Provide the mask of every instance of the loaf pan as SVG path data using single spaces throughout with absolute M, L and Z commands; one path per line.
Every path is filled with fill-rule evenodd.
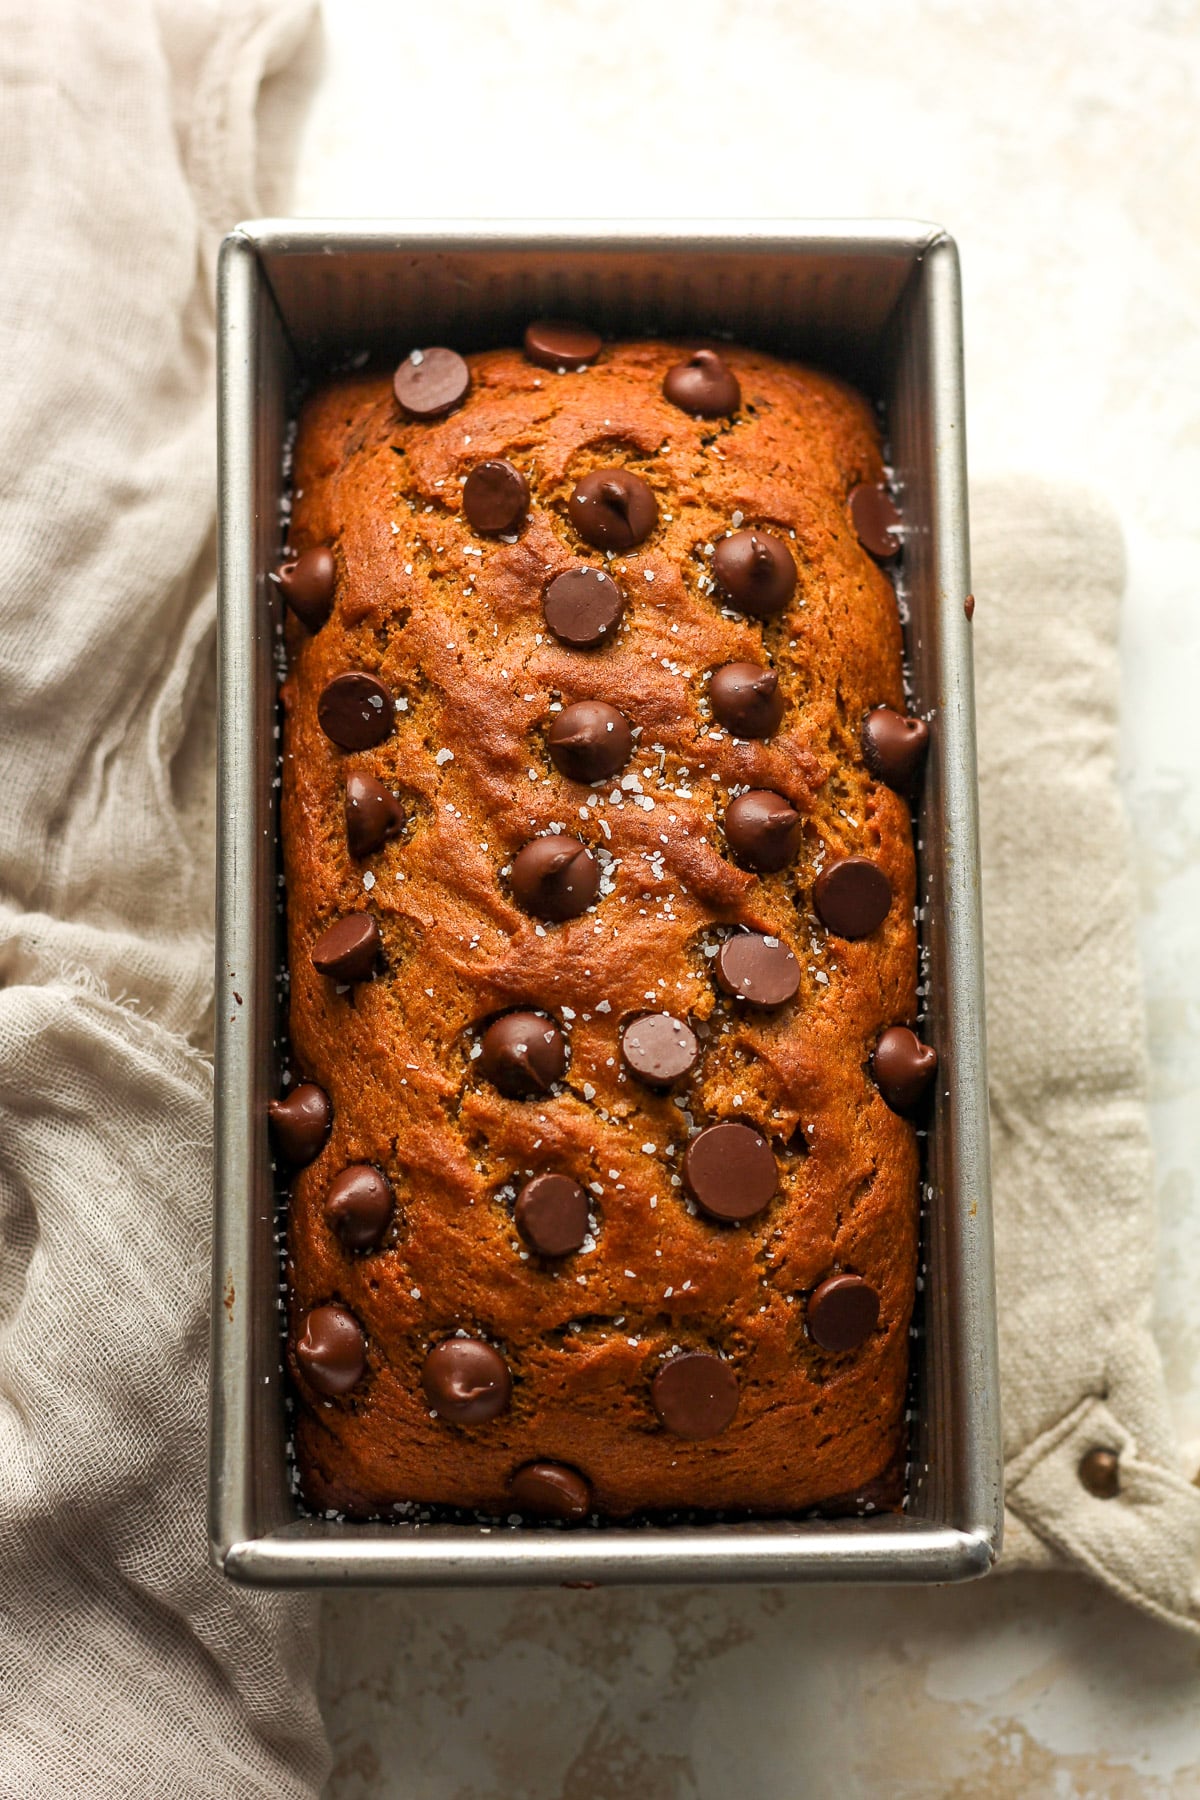
M 213 1558 L 234 1580 L 267 1585 L 794 1581 L 952 1581 L 985 1573 L 1000 1548 L 1002 1497 L 989 1171 L 971 646 L 959 276 L 955 243 L 937 226 L 898 221 L 630 224 L 263 221 L 242 224 L 224 240 L 219 273 L 220 621 L 215 1206 L 212 1325 L 210 1533 Z M 282 1035 L 277 807 L 279 600 L 267 577 L 283 547 L 291 408 L 304 376 L 431 341 L 465 349 L 519 342 L 526 321 L 537 316 L 582 316 L 610 335 L 718 333 L 842 373 L 882 403 L 906 527 L 901 587 L 913 708 L 931 717 L 931 747 L 918 824 L 925 1031 L 941 1057 L 925 1174 L 921 1290 L 914 1329 L 910 1469 L 905 1512 L 844 1520 L 796 1519 L 564 1530 L 473 1524 L 361 1524 L 303 1514 L 290 1477 L 281 1336 L 281 1262 L 265 1108 L 278 1089 Z

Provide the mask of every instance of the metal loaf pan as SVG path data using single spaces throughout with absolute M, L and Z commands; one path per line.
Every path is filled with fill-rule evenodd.
M 1000 1547 L 1002 1500 L 989 1174 L 971 647 L 958 260 L 954 242 L 937 226 L 897 221 L 636 224 L 253 221 L 227 237 L 220 262 L 220 693 L 215 1200 L 212 1337 L 210 1537 L 214 1559 L 237 1581 L 271 1585 L 840 1580 L 945 1582 L 985 1573 Z M 280 556 L 290 406 L 301 378 L 366 351 L 398 356 L 415 342 L 471 347 L 518 342 L 528 318 L 582 315 L 609 334 L 718 332 L 843 373 L 883 403 L 906 524 L 902 587 L 914 705 L 932 718 L 932 743 L 918 826 L 928 1035 L 939 1051 L 941 1072 L 930 1133 L 923 1246 L 924 1277 L 915 1334 L 909 1506 L 901 1516 L 565 1530 L 463 1525 L 357 1524 L 300 1516 L 288 1480 L 275 1196 L 264 1114 L 279 1074 L 276 762 L 277 600 L 265 576 Z

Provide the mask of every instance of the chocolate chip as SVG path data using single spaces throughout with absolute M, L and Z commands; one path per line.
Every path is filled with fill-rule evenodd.
M 322 691 L 318 701 L 318 721 L 326 736 L 341 748 L 355 750 L 373 747 L 390 736 L 394 727 L 394 706 L 390 692 L 374 677 L 362 671 L 351 671 L 333 678 Z
M 473 529 L 483 534 L 512 534 L 525 522 L 530 498 L 528 483 L 521 471 L 505 460 L 487 460 L 476 465 L 467 477 L 462 494 L 464 512 Z
M 828 1276 L 811 1294 L 807 1308 L 807 1322 L 810 1335 L 823 1348 L 835 1353 L 856 1349 L 874 1330 L 879 1318 L 879 1295 L 860 1275 L 838 1273 Z
M 528 325 L 524 338 L 525 356 L 538 366 L 554 370 L 576 369 L 580 366 L 592 363 L 600 353 L 602 346 L 601 336 L 586 326 L 559 320 L 541 320 Z
M 873 933 L 886 918 L 892 904 L 892 890 L 887 876 L 877 864 L 862 856 L 853 856 L 834 862 L 821 872 L 814 886 L 813 899 L 816 912 L 827 929 L 835 935 L 852 940 L 861 939 Z
M 976 603 L 975 598 L 973 594 L 969 594 L 964 601 L 964 613 L 969 623 L 973 620 Z
M 903 1026 L 893 1026 L 885 1030 L 880 1037 L 872 1058 L 872 1071 L 877 1085 L 884 1099 L 893 1110 L 903 1112 L 916 1106 L 924 1094 L 936 1071 L 938 1060 L 936 1051 L 920 1041 L 913 1031 Z
M 779 537 L 761 530 L 743 530 L 717 540 L 713 558 L 714 573 L 736 608 L 756 618 L 771 618 L 785 610 L 794 592 L 796 584 L 796 566 L 791 553 Z
M 344 1169 L 334 1178 L 326 1193 L 324 1207 L 326 1217 L 346 1248 L 357 1251 L 370 1251 L 378 1246 L 392 1217 L 395 1203 L 391 1185 L 379 1169 L 370 1164 L 355 1164 Z
M 477 1424 L 491 1420 L 507 1409 L 511 1396 L 511 1376 L 505 1360 L 493 1346 L 479 1339 L 455 1337 L 440 1342 L 429 1351 L 424 1361 L 421 1378 L 424 1392 L 431 1408 L 442 1418 L 457 1424 Z
M 735 860 L 744 867 L 761 872 L 777 872 L 794 859 L 800 847 L 803 830 L 801 816 L 782 795 L 768 790 L 752 790 L 733 799 L 727 808 L 724 817 L 725 834 Z
M 577 568 L 560 574 L 551 581 L 543 596 L 543 611 L 547 626 L 560 641 L 572 648 L 589 648 L 611 640 L 622 617 L 625 606 L 625 594 L 605 571 L 591 568 Z
M 322 1396 L 339 1397 L 351 1391 L 361 1380 L 366 1368 L 366 1347 L 364 1334 L 358 1321 L 346 1308 L 336 1304 L 325 1304 L 310 1309 L 304 1320 L 303 1331 L 296 1344 L 297 1361 L 310 1386 Z
M 790 947 L 778 938 L 754 932 L 740 932 L 726 939 L 721 945 L 716 958 L 716 973 L 718 984 L 728 994 L 759 1007 L 777 1007 L 792 999 L 798 990 L 800 977 L 799 964 Z
M 580 916 L 595 900 L 599 890 L 600 872 L 596 858 L 577 838 L 561 833 L 535 838 L 526 844 L 513 861 L 510 879 L 514 898 L 525 911 L 540 919 L 560 922 Z
M 710 1353 L 691 1351 L 674 1356 L 660 1367 L 652 1382 L 651 1397 L 655 1410 L 666 1429 L 681 1437 L 698 1440 L 718 1435 L 728 1427 L 737 1411 L 740 1386 L 733 1368 L 720 1357 Z
M 603 701 L 581 701 L 568 706 L 554 720 L 547 734 L 547 743 L 550 756 L 558 770 L 572 780 L 589 783 L 608 778 L 624 766 L 634 748 L 629 722 L 617 708 Z
M 741 396 L 738 381 L 717 353 L 710 349 L 702 348 L 693 352 L 687 360 L 673 366 L 668 372 L 663 383 L 664 396 L 674 405 L 695 417 L 710 418 L 730 415 L 740 406 Z
M 366 980 L 374 973 L 382 947 L 382 943 L 377 922 L 371 913 L 359 911 L 345 915 L 324 931 L 313 946 L 310 959 L 318 972 L 343 983 L 348 983 Z
M 405 826 L 405 813 L 403 807 L 390 790 L 372 776 L 361 772 L 353 772 L 347 778 L 345 790 L 345 823 L 348 849 L 352 857 L 361 859 L 378 850 L 387 840 L 396 836 Z
M 580 1184 L 567 1176 L 552 1172 L 538 1175 L 525 1183 L 518 1196 L 514 1211 L 514 1221 L 521 1236 L 529 1246 L 543 1256 L 557 1258 L 576 1252 L 585 1241 L 588 1230 L 588 1197 Z
M 1097 1447 L 1086 1452 L 1078 1464 L 1078 1476 L 1081 1483 L 1090 1494 L 1099 1499 L 1108 1500 L 1118 1497 L 1120 1487 L 1119 1454 L 1114 1450 Z
M 864 759 L 871 774 L 898 792 L 909 793 L 913 787 L 928 747 L 929 727 L 923 719 L 905 716 L 886 706 L 877 706 L 867 713 L 863 727 L 863 747 Z
M 645 540 L 657 524 L 658 508 L 654 493 L 646 482 L 632 471 L 618 466 L 593 470 L 578 481 L 568 501 L 569 516 L 575 528 L 585 541 L 596 548 L 621 552 L 628 551 Z
M 323 1147 L 328 1135 L 332 1118 L 332 1110 L 328 1094 L 314 1082 L 300 1082 L 285 1098 L 271 1101 L 268 1106 L 268 1114 L 275 1142 L 287 1162 L 294 1168 L 302 1167 L 313 1161 Z
M 513 1506 L 520 1512 L 574 1523 L 586 1518 L 591 1508 L 591 1488 L 587 1480 L 577 1471 L 566 1465 L 550 1462 L 532 1462 L 516 1470 L 509 1479 L 508 1490 Z
M 849 498 L 851 519 L 860 542 L 876 559 L 889 560 L 899 553 L 901 541 L 896 531 L 901 522 L 901 517 L 884 484 L 860 484 L 851 491 Z
M 746 739 L 767 739 L 777 730 L 783 718 L 784 703 L 775 671 L 751 662 L 738 662 L 724 665 L 715 670 L 711 679 L 709 695 L 714 717 L 733 735 Z
M 566 1043 L 562 1031 L 554 1021 L 532 1011 L 517 1011 L 502 1015 L 491 1023 L 483 1034 L 479 1061 L 482 1073 L 508 1098 L 523 1098 L 547 1093 L 566 1071 Z
M 443 347 L 431 347 L 423 350 L 415 350 L 397 367 L 393 382 L 396 398 L 409 417 L 421 420 L 432 419 L 452 411 L 465 397 L 470 387 L 470 371 L 464 359 L 454 351 Z
M 626 1025 L 621 1035 L 621 1053 L 627 1069 L 647 1085 L 658 1088 L 669 1087 L 689 1074 L 696 1066 L 700 1053 L 697 1038 L 686 1023 L 665 1012 L 645 1015 Z
M 308 550 L 297 558 L 285 562 L 277 569 L 277 580 L 286 603 L 309 632 L 316 632 L 327 620 L 332 606 L 336 577 L 336 566 L 332 552 L 328 547 L 322 546 Z
M 721 1220 L 746 1220 L 765 1210 L 778 1188 L 778 1169 L 768 1142 L 755 1128 L 740 1122 L 725 1120 L 705 1128 L 689 1143 L 683 1162 L 684 1181 L 693 1198 L 706 1214 Z

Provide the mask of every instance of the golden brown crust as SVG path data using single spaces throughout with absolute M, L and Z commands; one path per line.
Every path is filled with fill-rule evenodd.
M 607 348 L 590 370 L 557 376 L 506 350 L 473 355 L 466 403 L 432 424 L 404 420 L 385 378 L 339 379 L 308 401 L 297 441 L 293 546 L 332 545 L 339 570 L 334 614 L 313 637 L 289 620 L 283 807 L 295 1065 L 331 1095 L 334 1125 L 323 1153 L 294 1180 L 289 1233 L 292 1340 L 308 1307 L 337 1299 L 359 1317 L 368 1338 L 368 1376 L 347 1399 L 322 1401 L 298 1371 L 297 1449 L 307 1498 L 361 1516 L 410 1499 L 508 1512 L 507 1478 L 532 1458 L 567 1462 L 587 1474 L 600 1512 L 699 1507 L 793 1512 L 859 1492 L 894 1465 L 902 1433 L 917 1224 L 916 1133 L 875 1091 L 867 1061 L 882 1027 L 915 1019 L 914 863 L 907 806 L 863 768 L 860 720 L 872 704 L 903 706 L 900 631 L 892 585 L 855 539 L 845 500 L 854 484 L 882 479 L 878 431 L 867 403 L 839 382 L 745 349 L 724 351 L 744 397 L 735 420 L 695 421 L 665 401 L 661 384 L 680 347 L 648 341 Z M 774 1144 L 781 1190 L 764 1216 L 732 1228 L 695 1214 L 678 1183 L 688 1124 L 679 1106 L 620 1073 L 619 1024 L 657 1006 L 707 1025 L 702 1061 L 682 1093 L 697 1126 L 731 1115 L 754 1122 Z M 647 543 L 607 564 L 630 598 L 617 641 L 590 653 L 563 648 L 545 630 L 539 597 L 552 574 L 605 560 L 571 529 L 565 500 L 581 473 L 608 462 L 630 466 L 655 489 L 661 516 Z M 616 859 L 596 908 L 568 924 L 539 926 L 512 904 L 503 873 L 518 848 L 556 821 Z M 546 1009 L 568 1028 L 571 1060 L 561 1094 L 544 1101 L 509 1101 L 476 1075 L 470 1055 L 478 1022 L 514 1005 Z M 706 579 L 706 545 L 742 523 L 788 534 L 800 575 L 791 610 L 766 624 L 724 614 Z M 553 705 L 593 697 L 616 703 L 641 731 L 632 763 L 642 796 L 607 781 L 597 797 L 557 773 L 544 747 Z M 460 1328 L 498 1344 L 513 1371 L 511 1410 L 466 1428 L 431 1416 L 419 1375 L 428 1346 Z M 720 1349 L 740 1377 L 739 1412 L 724 1434 L 696 1443 L 667 1433 L 650 1406 L 649 1380 L 673 1346 Z M 717 991 L 705 950 L 733 923 L 777 933 L 794 946 L 803 972 L 798 998 L 776 1014 L 739 1011 Z M 552 1265 L 526 1252 L 511 1223 L 512 1182 L 544 1168 L 571 1174 L 595 1194 L 595 1245 Z M 738 869 L 723 848 L 720 816 L 734 786 L 778 789 L 805 815 L 805 845 L 794 868 L 762 877 Z M 833 854 L 867 854 L 887 871 L 896 897 L 884 926 L 860 943 L 828 938 L 810 910 L 814 873 Z M 718 664 L 764 655 L 779 671 L 787 715 L 769 743 L 706 734 L 705 680 Z M 405 703 L 392 738 L 371 751 L 339 751 L 316 722 L 321 688 L 345 669 L 372 671 Z M 379 1252 L 348 1255 L 321 1211 L 332 1176 L 357 1162 L 378 1164 L 395 1184 L 398 1222 Z M 805 1333 L 805 1297 L 835 1267 L 864 1273 L 881 1294 L 880 1325 L 861 1350 L 834 1356 Z M 461 479 L 485 457 L 507 457 L 529 477 L 533 516 L 515 543 L 476 535 L 460 512 Z M 386 975 L 341 994 L 308 960 L 315 937 L 345 911 L 368 907 L 385 941 Z M 410 829 L 359 865 L 346 851 L 342 790 L 351 770 L 369 771 L 406 800 Z

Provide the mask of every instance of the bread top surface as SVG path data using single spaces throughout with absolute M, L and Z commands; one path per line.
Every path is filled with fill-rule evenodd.
M 901 1431 L 915 1265 L 917 1156 L 913 1126 L 887 1107 L 870 1077 L 870 1055 L 883 1028 L 916 1019 L 915 869 L 907 804 L 863 766 L 861 720 L 874 704 L 904 709 L 900 626 L 892 583 L 858 542 L 846 501 L 854 486 L 883 479 L 878 427 L 868 403 L 837 380 L 747 349 L 722 347 L 743 396 L 733 419 L 694 420 L 663 397 L 663 377 L 687 347 L 653 340 L 606 347 L 593 367 L 558 375 L 507 349 L 469 356 L 470 394 L 444 419 L 406 419 L 385 376 L 333 380 L 305 403 L 295 451 L 293 548 L 330 545 L 338 568 L 333 615 L 312 635 L 289 618 L 282 797 L 295 1070 L 330 1094 L 334 1122 L 324 1151 L 295 1177 L 289 1228 L 293 1373 L 301 1399 L 296 1436 L 307 1495 L 316 1503 L 368 1514 L 400 1501 L 445 1502 L 505 1513 L 511 1472 L 534 1458 L 582 1469 L 602 1513 L 685 1506 L 793 1510 L 861 1491 L 895 1461 Z M 754 1124 L 775 1151 L 780 1189 L 765 1213 L 741 1225 L 717 1224 L 687 1200 L 680 1169 L 691 1131 L 725 1118 Z M 512 1405 L 489 1423 L 461 1427 L 431 1415 L 420 1372 L 430 1346 L 461 1331 L 499 1346 L 513 1375 Z M 481 1027 L 510 1008 L 533 1008 L 557 1020 L 569 1044 L 565 1079 L 545 1099 L 506 1099 L 478 1070 Z M 509 877 L 516 852 L 557 827 L 601 856 L 602 890 L 590 911 L 563 924 L 538 922 L 513 901 Z M 652 1376 L 677 1349 L 717 1350 L 739 1375 L 738 1414 L 721 1435 L 696 1443 L 665 1432 L 649 1400 Z M 713 546 L 744 527 L 779 535 L 795 559 L 798 586 L 786 613 L 765 623 L 734 612 L 712 579 Z M 607 556 L 579 539 L 566 505 L 581 475 L 616 464 L 645 478 L 658 502 L 657 526 L 634 551 Z M 593 788 L 566 779 L 549 758 L 545 736 L 559 709 L 582 699 L 617 705 L 635 730 L 635 751 L 621 774 Z M 801 966 L 797 998 L 773 1012 L 749 1009 L 717 989 L 712 951 L 738 926 L 780 937 Z M 554 1261 L 531 1252 L 513 1227 L 513 1197 L 524 1180 L 552 1169 L 587 1188 L 593 1221 L 583 1250 Z M 315 1395 L 293 1355 L 309 1307 L 333 1301 L 351 1310 L 367 1334 L 367 1377 L 343 1400 Z M 732 860 L 721 823 L 730 800 L 750 788 L 782 793 L 804 818 L 800 854 L 780 873 L 752 873 Z M 564 647 L 546 628 L 541 597 L 555 575 L 582 566 L 606 570 L 627 597 L 622 624 L 600 649 Z M 846 855 L 866 856 L 886 873 L 894 896 L 884 924 L 860 942 L 829 936 L 812 911 L 820 870 Z M 716 727 L 706 695 L 713 669 L 741 659 L 775 666 L 786 710 L 770 740 L 739 741 Z M 391 736 L 366 751 L 339 750 L 320 729 L 316 705 L 327 682 L 350 669 L 370 672 L 400 702 Z M 647 1088 L 621 1066 L 622 1025 L 657 1010 L 691 1021 L 702 1046 L 697 1070 L 672 1093 Z M 396 1193 L 395 1222 L 379 1251 L 348 1254 L 323 1211 L 331 1178 L 360 1162 L 382 1168 Z M 806 1332 L 806 1298 L 835 1269 L 861 1272 L 880 1293 L 880 1323 L 860 1350 L 831 1354 Z M 481 460 L 516 464 L 532 490 L 528 519 L 509 540 L 473 531 L 462 511 L 462 481 Z M 345 990 L 311 966 L 312 945 L 338 917 L 365 909 L 378 921 L 384 973 Z M 363 861 L 348 853 L 344 783 L 358 769 L 401 797 L 405 830 Z

